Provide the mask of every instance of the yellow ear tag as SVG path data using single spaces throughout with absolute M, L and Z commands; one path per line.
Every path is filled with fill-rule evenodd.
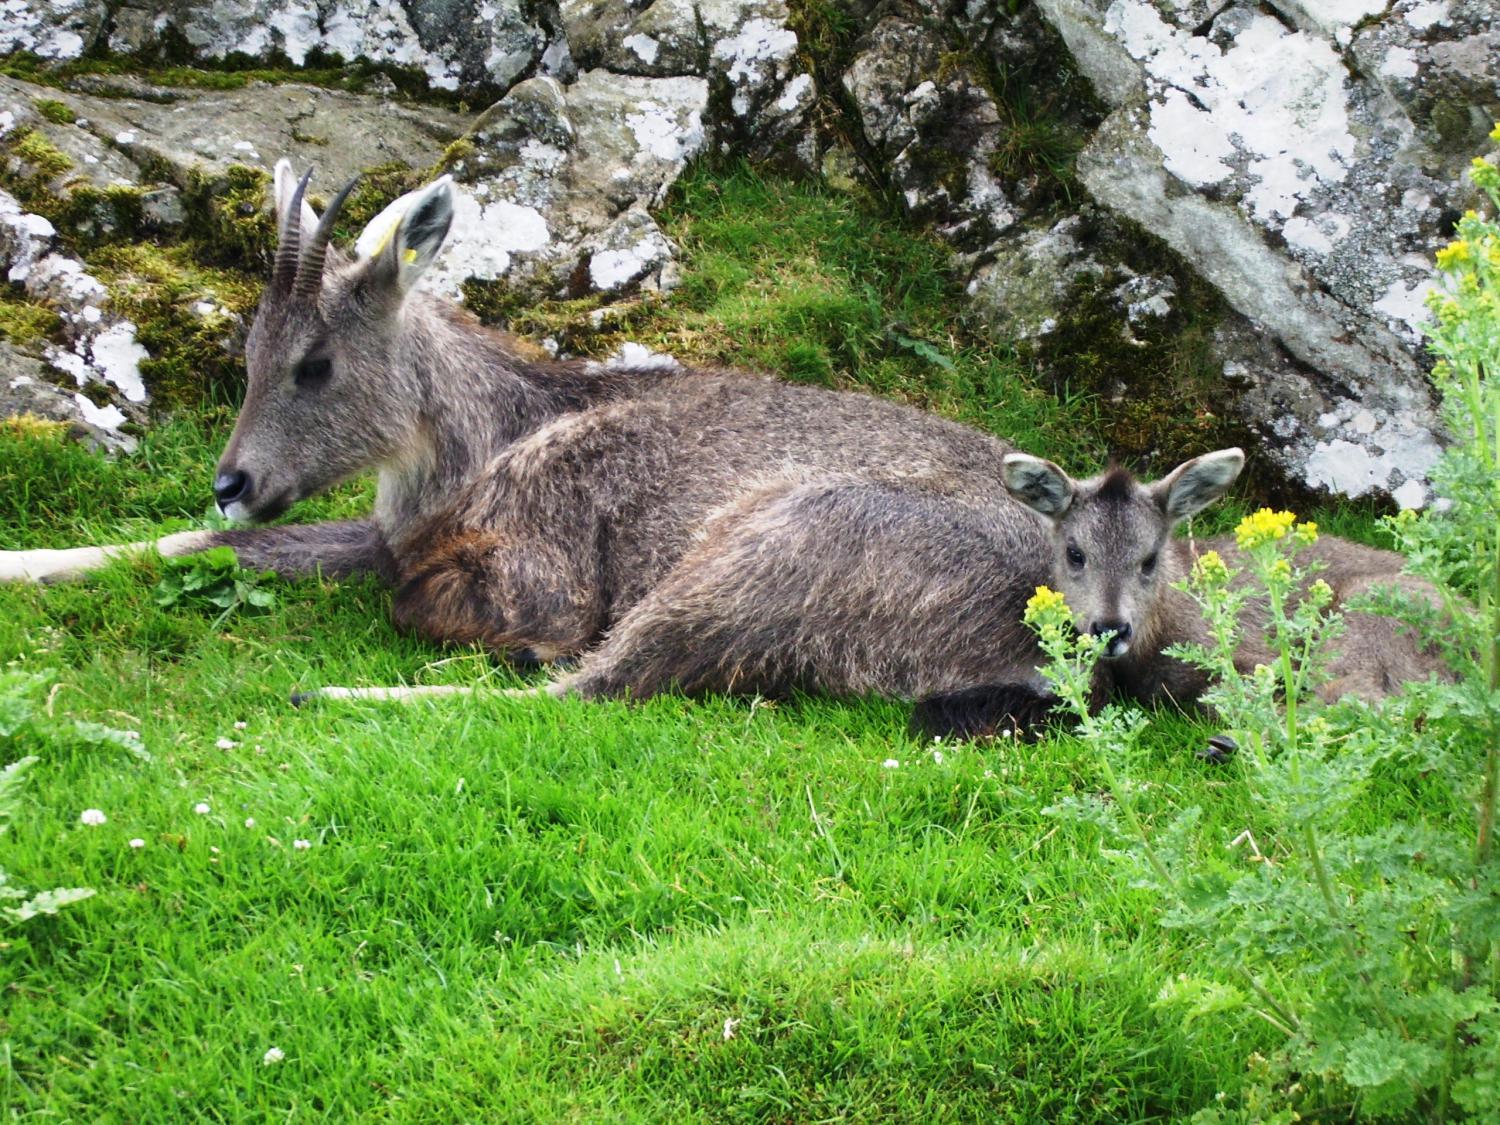
M 415 249 L 409 248 L 404 253 L 403 257 L 407 264 L 414 264 L 418 258 L 418 253 Z

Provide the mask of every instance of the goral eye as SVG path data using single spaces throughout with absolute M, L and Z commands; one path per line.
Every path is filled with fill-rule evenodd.
M 1155 571 L 1158 561 L 1158 555 L 1154 552 L 1141 562 L 1141 572 L 1143 576 L 1150 577 Z
M 1070 544 L 1066 550 L 1066 558 L 1070 565 L 1076 568 L 1082 568 L 1086 562 L 1086 558 L 1084 554 L 1076 545 Z
M 300 388 L 316 389 L 326 384 L 331 376 L 333 364 L 330 358 L 321 356 L 305 356 L 295 367 L 293 373 L 294 383 Z

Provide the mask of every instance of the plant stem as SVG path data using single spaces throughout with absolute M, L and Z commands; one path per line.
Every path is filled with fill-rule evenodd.
M 1284 1007 L 1253 975 L 1247 967 L 1240 966 L 1239 971 L 1257 997 L 1274 1013 L 1274 1017 L 1264 1012 L 1256 1012 L 1264 1019 L 1290 1038 L 1300 1026 L 1300 1022 L 1295 1015 Z
M 1099 757 L 1107 782 L 1119 808 L 1135 838 L 1140 841 L 1143 851 L 1159 879 L 1181 897 L 1177 881 L 1157 855 L 1142 824 L 1136 815 L 1130 796 L 1123 788 L 1106 756 L 1101 750 Z

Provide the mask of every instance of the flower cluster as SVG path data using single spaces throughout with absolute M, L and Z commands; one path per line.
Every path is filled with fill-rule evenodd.
M 1231 575 L 1227 566 L 1217 551 L 1209 550 L 1197 558 L 1193 567 L 1193 578 L 1196 583 L 1211 588 L 1220 587 L 1227 583 Z
M 1240 548 L 1250 550 L 1265 544 L 1282 540 L 1291 532 L 1299 544 L 1308 545 L 1316 541 L 1318 534 L 1317 523 L 1309 521 L 1297 525 L 1295 514 L 1289 511 L 1274 511 L 1268 508 L 1261 508 L 1240 521 L 1235 530 L 1236 540 Z
M 1036 624 L 1054 616 L 1059 611 L 1066 613 L 1068 609 L 1064 595 L 1042 584 L 1036 588 L 1034 593 L 1028 601 L 1025 610 L 1024 619 L 1027 624 Z

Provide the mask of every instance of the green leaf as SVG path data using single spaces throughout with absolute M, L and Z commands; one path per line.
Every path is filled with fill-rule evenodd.
M 36 698 L 42 688 L 51 682 L 52 676 L 46 673 L 35 673 L 15 670 L 0 671 L 0 737 L 10 737 L 32 720 L 36 712 Z
M 93 896 L 96 892 L 91 888 L 56 888 L 51 890 L 39 892 L 19 907 L 5 908 L 5 912 L 15 921 L 23 922 L 42 914 L 54 915 L 62 908 Z
M 153 761 L 152 757 L 145 747 L 138 733 L 133 731 L 118 730 L 98 723 L 84 720 L 73 720 L 74 733 L 81 741 L 96 745 L 112 745 L 124 749 L 139 760 L 146 762 Z
M 20 790 L 24 782 L 24 773 L 40 759 L 33 755 L 21 758 L 0 769 L 0 820 L 12 818 L 20 806 Z

